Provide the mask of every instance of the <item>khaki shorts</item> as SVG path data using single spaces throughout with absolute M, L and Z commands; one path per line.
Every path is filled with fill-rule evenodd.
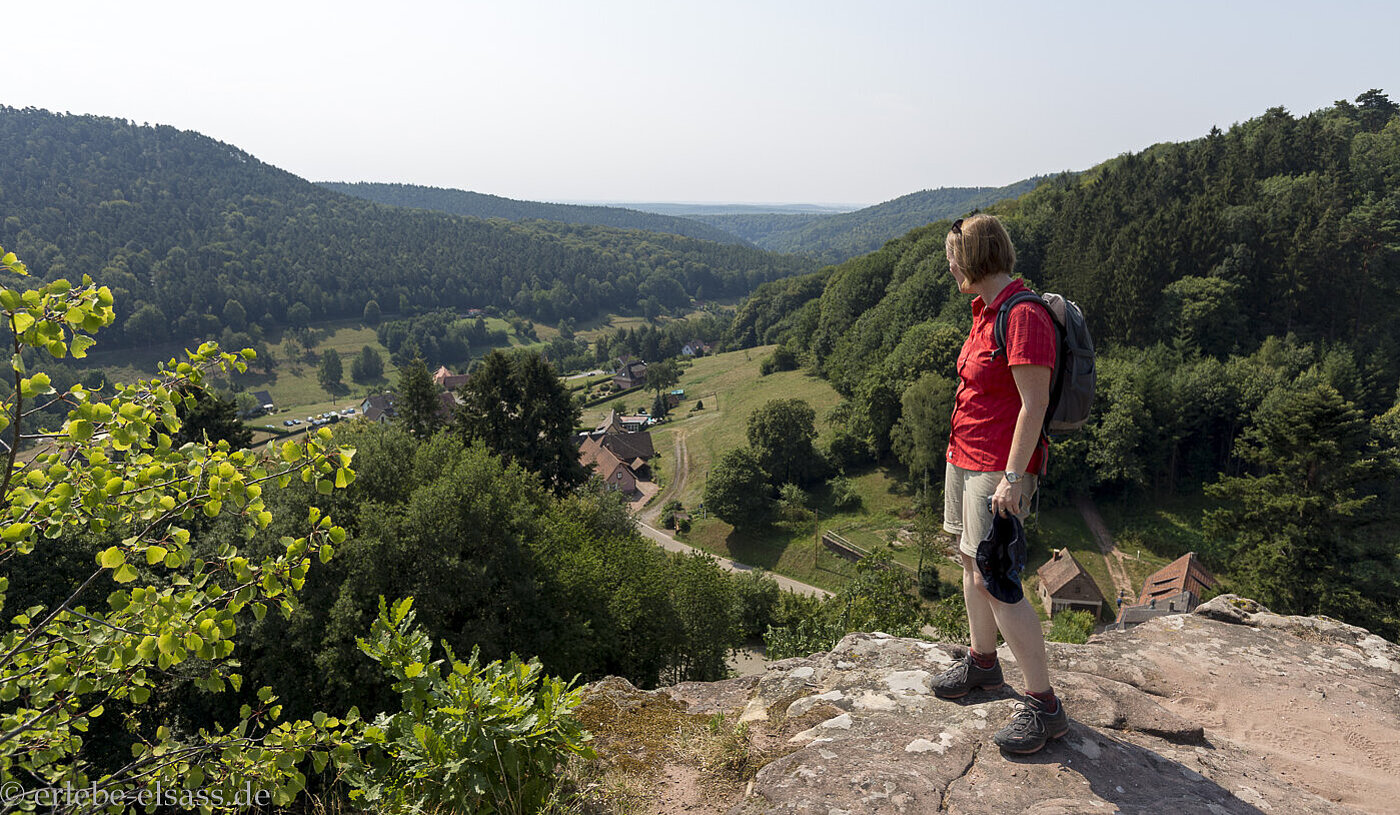
M 959 551 L 975 559 L 978 546 L 988 533 L 993 519 L 989 501 L 1004 476 L 1002 471 L 984 472 L 965 470 L 948 462 L 945 473 L 945 506 L 943 528 L 957 538 Z M 1019 515 L 1023 519 L 1030 509 L 1030 500 L 1037 488 L 1038 478 L 1034 475 L 1026 475 Z

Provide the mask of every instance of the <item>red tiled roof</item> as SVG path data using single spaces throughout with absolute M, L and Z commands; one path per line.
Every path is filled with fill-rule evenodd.
M 626 468 L 626 464 L 605 449 L 599 449 L 591 464 L 599 473 L 602 477 L 606 479 L 611 477 L 618 467 Z
M 1217 581 L 1204 568 L 1196 558 L 1194 552 L 1189 552 L 1148 577 L 1144 584 L 1138 604 L 1148 604 L 1154 598 L 1173 596 L 1186 592 L 1190 592 L 1200 599 L 1206 589 L 1215 586 Z
M 448 390 L 454 390 L 468 382 L 469 376 L 465 374 L 454 374 L 442 365 L 433 375 L 434 381 L 440 386 Z
M 585 467 L 591 466 L 597 459 L 598 455 L 603 449 L 598 439 L 588 438 L 580 447 L 580 463 Z

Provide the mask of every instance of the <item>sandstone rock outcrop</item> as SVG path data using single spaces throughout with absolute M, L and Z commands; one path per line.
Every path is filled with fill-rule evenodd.
M 637 699 L 660 699 L 690 717 L 726 714 L 725 722 L 743 722 L 757 774 L 707 780 L 675 755 L 659 762 L 649 812 L 813 813 L 819 815 L 866 813 L 1295 813 L 1400 812 L 1400 647 L 1360 629 L 1327 619 L 1278 616 L 1248 600 L 1226 595 L 1201 606 L 1194 614 L 1159 618 L 1125 632 L 1105 632 L 1084 645 L 1048 644 L 1054 681 L 1072 719 L 1071 732 L 1033 757 L 1003 755 L 990 739 L 1012 708 L 1021 679 L 1007 648 L 1001 651 L 1010 688 L 947 702 L 931 695 L 929 681 L 963 653 L 960 647 L 876 634 L 849 634 L 831 652 L 772 663 L 762 676 L 709 684 L 687 683 L 645 694 L 613 679 L 594 688 L 613 709 Z M 600 754 L 608 755 L 609 736 L 599 733 Z

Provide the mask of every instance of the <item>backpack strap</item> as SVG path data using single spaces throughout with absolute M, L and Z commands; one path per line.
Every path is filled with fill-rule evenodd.
M 1021 303 L 1032 302 L 1043 308 L 1049 317 L 1057 336 L 1056 364 L 1052 371 L 1051 391 L 1045 417 L 1042 422 L 1038 445 L 1044 449 L 1048 448 L 1049 442 L 1048 430 L 1050 419 L 1059 400 L 1063 388 L 1065 367 L 1062 360 L 1065 355 L 1064 337 L 1065 333 L 1055 316 L 1054 312 L 1041 296 L 1030 290 L 1025 290 L 1012 295 L 1000 307 L 994 323 L 994 349 L 992 353 L 992 359 L 1006 352 L 1006 336 L 1011 308 Z
M 1055 316 L 1047 303 L 1037 294 L 1028 290 L 1017 293 L 1008 298 L 1000 307 L 994 323 L 994 348 L 991 359 L 1005 353 L 1006 337 L 1011 309 L 1016 305 L 1025 302 L 1034 302 L 1043 308 L 1052 321 L 1052 325 L 1056 325 Z

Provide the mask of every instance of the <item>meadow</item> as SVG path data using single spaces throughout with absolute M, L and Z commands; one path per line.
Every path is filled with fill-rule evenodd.
M 816 412 L 819 448 L 833 432 L 823 419 L 840 401 L 840 395 L 825 381 L 799 370 L 760 375 L 759 364 L 773 349 L 767 346 L 699 358 L 684 365 L 679 384 L 686 397 L 667 420 L 651 430 L 658 456 L 652 467 L 663 488 L 652 507 L 674 497 L 693 515 L 691 531 L 676 536 L 706 551 L 770 570 L 826 589 L 838 589 L 853 572 L 853 567 L 818 544 L 820 531 L 833 531 L 868 551 L 889 551 L 896 561 L 914 570 L 920 557 L 911 535 L 915 522 L 917 492 L 906 471 L 897 463 L 845 474 L 861 503 L 853 509 L 835 509 L 824 486 L 811 490 L 806 510 L 780 512 L 767 527 L 738 530 L 714 516 L 702 517 L 701 505 L 705 481 L 711 467 L 726 451 L 746 445 L 747 418 L 771 399 L 796 398 L 808 402 Z M 1147 576 L 1176 557 L 1195 548 L 1201 539 L 1200 516 L 1206 502 L 1199 495 L 1147 502 L 1124 499 L 1102 503 L 1100 510 L 1119 548 L 1127 555 L 1124 565 L 1137 590 Z M 1035 567 L 1049 560 L 1054 550 L 1066 548 L 1096 581 L 1107 602 L 1105 617 L 1113 615 L 1117 594 L 1102 553 L 1076 507 L 1055 505 L 1038 506 L 1028 523 L 1031 562 Z M 626 414 L 651 406 L 652 393 L 638 390 L 598 402 L 585 410 L 580 424 L 592 428 L 601 423 L 612 408 Z M 935 558 L 945 591 L 960 585 L 961 568 L 950 557 Z M 669 488 L 676 475 L 675 457 L 683 444 L 688 459 L 684 482 L 678 491 Z M 1034 571 L 1026 577 L 1029 592 L 1037 589 Z M 934 511 L 941 537 L 941 509 Z M 951 542 L 942 537 L 939 549 Z

